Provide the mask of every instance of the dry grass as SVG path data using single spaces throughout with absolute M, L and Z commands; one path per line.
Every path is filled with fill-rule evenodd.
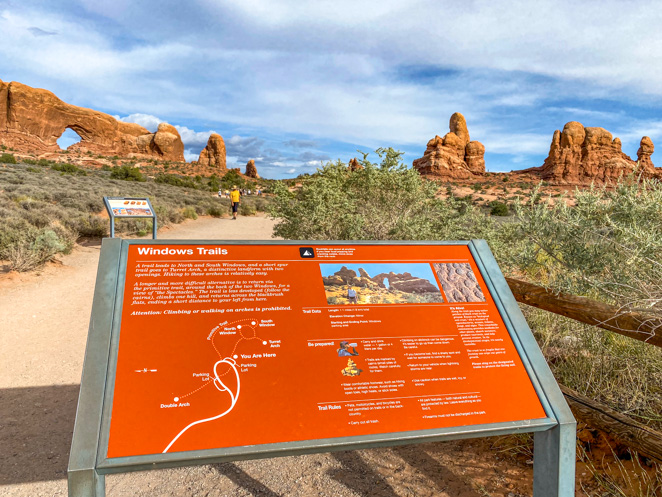
M 229 211 L 229 200 L 220 198 L 210 191 L 161 183 L 150 180 L 144 182 L 126 181 L 111 178 L 111 171 L 95 170 L 84 170 L 85 174 L 53 169 L 50 161 L 31 161 L 31 165 L 20 164 L 0 164 L 0 260 L 8 261 L 9 270 L 26 271 L 37 268 L 58 254 L 68 252 L 80 237 L 106 237 L 109 232 L 109 223 L 103 202 L 103 196 L 126 196 L 149 197 L 157 214 L 159 227 L 179 223 L 187 219 L 196 219 L 199 215 L 225 216 Z M 144 236 L 152 232 L 151 220 L 135 219 L 123 219 L 116 223 L 117 234 Z M 266 209 L 266 199 L 249 197 L 242 200 L 242 204 L 253 213 Z

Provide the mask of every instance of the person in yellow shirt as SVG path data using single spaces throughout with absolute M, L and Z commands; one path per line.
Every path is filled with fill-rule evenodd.
M 241 197 L 241 192 L 238 190 L 236 185 L 234 185 L 230 193 L 230 197 L 233 216 L 233 220 L 237 220 L 238 207 L 240 203 Z

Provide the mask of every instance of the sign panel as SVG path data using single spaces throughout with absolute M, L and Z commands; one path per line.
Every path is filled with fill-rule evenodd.
M 546 418 L 545 413 L 502 318 L 467 245 L 272 245 L 154 244 L 129 244 L 107 453 L 110 458 L 475 425 Z
M 155 217 L 148 198 L 118 198 L 106 197 L 108 208 L 112 213 L 113 216 L 118 217 Z

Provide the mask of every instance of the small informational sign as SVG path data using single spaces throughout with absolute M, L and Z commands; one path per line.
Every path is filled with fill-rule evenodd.
M 569 497 L 574 494 L 575 421 L 485 241 L 431 242 L 150 241 L 105 239 L 102 249 L 69 465 L 69 496 L 103 496 L 104 474 L 196 464 L 527 432 L 535 432 L 534 491 L 535 497 Z
M 103 197 L 104 201 L 110 220 L 110 238 L 114 237 L 115 231 L 115 218 L 152 218 L 152 229 L 153 239 L 157 239 L 157 221 L 156 214 L 149 199 L 145 197 Z
M 153 212 L 148 198 L 108 198 L 108 205 L 114 216 L 119 217 L 153 217 Z

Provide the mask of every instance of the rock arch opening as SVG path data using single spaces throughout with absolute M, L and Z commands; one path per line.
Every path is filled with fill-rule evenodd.
M 78 133 L 68 126 L 64 131 L 62 135 L 57 139 L 57 143 L 61 150 L 66 150 L 71 146 L 75 144 L 81 142 L 82 138 Z

